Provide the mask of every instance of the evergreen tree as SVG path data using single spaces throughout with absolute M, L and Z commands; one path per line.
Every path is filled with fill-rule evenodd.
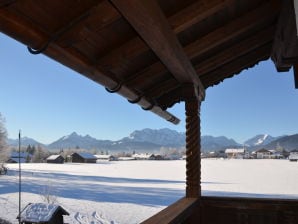
M 44 149 L 39 145 L 38 145 L 36 150 L 35 151 L 33 155 L 32 161 L 36 163 L 39 163 L 44 162 L 45 159 L 49 156 L 49 152 Z

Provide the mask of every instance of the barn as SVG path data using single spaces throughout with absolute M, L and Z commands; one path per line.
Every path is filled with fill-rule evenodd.
M 52 155 L 50 156 L 46 159 L 47 163 L 53 163 L 60 164 L 64 163 L 65 160 L 63 156 L 59 155 Z
M 93 155 L 89 153 L 74 153 L 70 156 L 72 157 L 72 162 L 77 163 L 96 163 L 97 157 L 96 157 Z
M 17 219 L 20 219 L 20 223 L 23 224 L 33 224 L 31 223 L 40 224 L 62 224 L 64 223 L 63 218 L 64 215 L 69 215 L 69 213 L 60 206 L 58 205 L 53 204 L 37 203 L 30 203 L 21 211 L 20 218 L 18 215 Z

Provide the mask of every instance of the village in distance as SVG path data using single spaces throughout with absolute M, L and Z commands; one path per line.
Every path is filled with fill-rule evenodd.
M 8 139 L 9 151 L 6 155 L 6 163 L 30 162 L 37 163 L 62 163 L 66 162 L 81 163 L 94 163 L 102 161 L 145 160 L 181 160 L 186 158 L 185 141 L 185 133 L 181 133 L 168 129 L 162 129 L 156 130 L 148 128 L 131 133 L 129 136 L 118 141 L 98 140 L 88 135 L 82 136 L 74 132 L 69 135 L 62 137 L 51 144 L 47 145 L 42 144 L 32 139 L 25 137 L 21 139 L 21 154 L 18 153 L 18 140 Z M 202 148 L 201 158 L 244 159 L 289 159 L 289 161 L 298 161 L 298 134 L 289 136 L 273 137 L 266 135 L 258 135 L 248 140 L 243 144 L 240 144 L 223 136 L 219 137 L 206 136 L 202 136 L 201 146 Z

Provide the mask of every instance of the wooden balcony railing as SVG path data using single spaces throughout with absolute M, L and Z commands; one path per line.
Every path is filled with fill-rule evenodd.
M 145 224 L 163 224 L 167 223 L 176 224 L 180 223 L 189 224 L 266 224 L 298 224 L 298 200 L 276 199 L 265 199 L 243 198 L 212 197 L 211 197 L 202 197 L 198 198 L 183 198 L 163 210 L 142 223 Z

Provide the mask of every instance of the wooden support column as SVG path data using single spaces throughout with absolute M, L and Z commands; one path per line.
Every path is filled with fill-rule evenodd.
M 295 88 L 298 89 L 298 64 L 295 64 L 294 67 L 294 76 Z
M 186 119 L 186 198 L 197 198 L 201 196 L 201 183 L 200 185 L 201 177 L 201 161 L 200 157 L 201 153 L 200 138 L 201 140 L 200 125 L 200 108 L 201 102 L 196 99 L 190 99 L 185 101 Z
M 294 0 L 294 7 L 296 20 L 296 24 L 297 38 L 298 36 L 298 0 Z

